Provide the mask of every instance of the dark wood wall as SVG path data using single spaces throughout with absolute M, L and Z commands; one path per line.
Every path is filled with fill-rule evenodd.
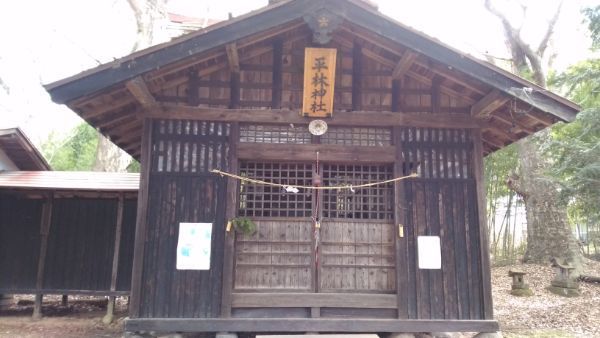
M 186 318 L 215 317 L 219 316 L 222 285 L 223 253 L 223 246 L 225 234 L 225 194 L 226 180 L 217 175 L 210 173 L 210 169 L 228 170 L 229 135 L 231 127 L 227 124 L 192 121 L 154 121 L 152 131 L 150 173 L 148 185 L 148 206 L 146 210 L 146 229 L 143 235 L 144 241 L 143 268 L 141 272 L 139 304 L 135 304 L 140 318 Z M 180 222 L 202 222 L 213 223 L 211 261 L 210 271 L 185 271 L 176 269 L 176 249 Z
M 406 318 L 417 319 L 484 319 L 480 244 L 480 231 L 478 214 L 476 184 L 473 167 L 473 141 L 470 131 L 457 129 L 453 130 L 443 129 L 406 128 L 399 130 L 405 170 L 412 170 L 418 173 L 420 177 L 404 181 L 404 212 L 401 221 L 406 227 L 405 237 L 399 242 L 402 253 L 400 277 L 400 310 Z M 418 268 L 417 236 L 440 236 L 442 252 L 442 270 L 422 270 Z
M 40 245 L 40 224 L 43 200 L 37 199 L 28 199 L 0 194 L 0 289 L 18 289 L 31 290 L 35 289 L 37 268 Z
M 53 198 L 52 203 L 51 220 L 48 235 L 44 273 L 40 291 L 36 287 L 36 282 L 42 237 L 41 232 L 43 198 L 28 198 L 20 194 L 8 194 L 0 193 L 0 272 L 0 291 L 7 293 L 63 293 L 67 294 L 88 293 L 115 293 L 110 291 L 112 266 L 117 218 L 118 200 L 114 198 Z M 130 290 L 133 253 L 133 236 L 135 229 L 136 199 L 124 199 L 124 205 L 116 291 L 127 294 Z

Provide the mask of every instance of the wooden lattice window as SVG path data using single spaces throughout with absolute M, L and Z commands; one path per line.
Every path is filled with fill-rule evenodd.
M 261 143 L 284 144 L 306 144 L 311 143 L 311 136 L 306 126 L 278 125 L 242 124 L 244 125 L 240 125 L 240 141 L 246 143 Z
M 159 120 L 154 123 L 152 147 L 153 151 L 151 169 L 153 173 L 175 173 L 195 175 L 207 174 L 213 169 L 222 169 L 227 168 L 228 164 L 230 125 L 226 123 L 201 121 L 173 120 Z
M 242 181 L 240 193 L 239 216 L 256 217 L 310 217 L 312 213 L 312 190 L 302 189 L 297 193 L 286 192 L 283 188 Z M 280 184 L 298 186 L 310 186 L 312 182 L 312 164 L 302 163 L 269 163 L 245 161 L 240 164 L 240 175 L 246 177 Z
M 393 183 L 363 188 L 355 189 L 354 192 L 349 189 L 331 190 L 325 190 L 323 194 L 323 209 L 324 217 L 334 219 L 354 219 L 391 220 L 393 217 Z M 391 179 L 393 175 L 392 167 L 388 165 L 348 165 L 326 164 L 323 168 L 323 181 L 325 186 L 352 186 Z
M 326 144 L 331 144 L 351 146 L 387 146 L 391 145 L 391 128 L 355 127 L 330 127 L 326 134 L 321 136 L 321 143 Z
M 472 179 L 474 175 L 471 161 L 473 144 L 471 134 L 469 130 L 461 129 L 439 129 L 417 128 L 402 128 L 400 135 L 402 142 L 403 157 L 405 162 L 404 169 L 404 174 L 408 174 L 415 171 L 421 179 Z

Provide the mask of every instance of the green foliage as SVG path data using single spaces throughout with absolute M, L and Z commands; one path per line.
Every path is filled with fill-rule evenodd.
M 600 4 L 599 6 L 587 8 L 582 11 L 587 18 L 588 28 L 592 35 L 593 44 L 593 48 L 600 48 Z
M 130 163 L 126 168 L 127 172 L 132 173 L 140 173 L 141 171 L 141 163 L 134 159 L 132 159 Z
M 59 138 L 56 134 L 51 133 L 48 138 L 42 145 L 41 149 L 44 155 L 54 170 L 63 171 L 84 171 L 92 169 L 96 155 L 98 140 L 98 132 L 85 122 L 74 128 L 66 138 Z
M 509 176 L 517 167 L 518 163 L 518 154 L 516 145 L 513 144 L 489 155 L 485 158 L 485 176 L 487 197 L 490 201 L 494 201 L 500 198 L 508 196 L 511 193 L 506 183 Z
M 244 217 L 237 217 L 232 220 L 233 225 L 235 230 L 244 234 L 245 235 L 253 235 L 256 231 L 256 225 L 253 221 L 248 218 Z

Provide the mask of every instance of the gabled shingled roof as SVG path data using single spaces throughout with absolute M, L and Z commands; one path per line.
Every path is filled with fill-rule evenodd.
M 30 170 L 47 171 L 52 170 L 49 164 L 43 156 L 23 132 L 20 128 L 9 128 L 7 129 L 0 129 L 0 149 L 4 151 L 11 160 L 21 170 Z
M 544 127 L 556 121 L 573 121 L 580 108 L 577 104 L 486 62 L 465 54 L 382 14 L 359 0 L 287 0 L 183 36 L 170 42 L 158 45 L 54 83 L 45 86 L 55 102 L 68 104 L 93 125 L 96 120 L 87 118 L 77 106 L 94 95 L 125 87 L 127 81 L 137 77 L 150 75 L 189 59 L 224 49 L 226 45 L 278 28 L 284 29 L 293 24 L 303 23 L 303 17 L 324 9 L 341 18 L 347 24 L 367 31 L 381 39 L 414 51 L 432 61 L 443 65 L 443 71 L 467 77 L 496 92 L 500 96 L 523 104 L 546 116 L 530 118 L 539 121 L 544 120 Z M 502 127 L 497 127 L 496 131 L 499 136 L 496 142 L 489 140 L 489 152 L 543 128 L 537 125 L 527 126 L 517 135 L 512 135 L 509 129 L 510 122 L 504 121 Z M 139 155 L 139 137 L 134 140 L 124 132 L 114 132 L 117 137 L 116 143 L 135 156 Z M 114 110 L 109 116 L 121 116 L 125 113 L 134 115 L 136 108 L 120 105 L 126 112 Z M 102 132 L 110 136 L 112 126 L 105 124 L 99 127 Z M 141 128 L 138 121 L 137 128 Z

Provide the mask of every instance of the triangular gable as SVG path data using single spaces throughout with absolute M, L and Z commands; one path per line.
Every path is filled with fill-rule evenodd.
M 220 66 L 209 66 L 197 60 L 228 57 L 226 50 L 237 43 L 239 49 L 241 41 L 254 41 L 257 36 L 276 37 L 283 32 L 294 32 L 290 27 L 299 27 L 300 31 L 309 32 L 310 18 L 323 13 L 341 24 L 345 31 L 336 35 L 336 44 L 352 44 L 356 37 L 364 42 L 377 41 L 379 52 L 364 48 L 362 54 L 379 64 L 379 73 L 388 72 L 393 80 L 398 73 L 405 73 L 421 84 L 404 83 L 412 93 L 423 92 L 437 83 L 440 76 L 452 78 L 452 83 L 442 85 L 442 100 L 456 100 L 461 109 L 469 108 L 471 114 L 482 121 L 486 120 L 495 124 L 484 129 L 487 154 L 558 121 L 572 121 L 579 110 L 577 105 L 532 83 L 488 63 L 462 53 L 424 34 L 390 19 L 358 0 L 288 0 L 184 36 L 167 43 L 158 45 L 96 68 L 46 86 L 54 101 L 67 104 L 89 122 L 134 156 L 139 155 L 141 120 L 136 116 L 145 102 L 132 102 L 132 91 L 138 90 L 137 100 L 144 99 L 161 101 L 157 89 L 155 82 L 149 91 L 143 84 L 144 80 L 174 69 L 187 72 L 193 70 L 203 74 L 214 74 L 208 82 L 225 83 L 229 73 Z M 263 53 L 258 45 L 248 54 L 258 57 Z M 186 80 L 166 78 L 160 81 L 179 83 Z M 277 108 L 269 105 L 258 104 L 253 107 Z M 460 95 L 464 90 L 471 91 L 471 95 Z M 289 36 L 284 38 L 286 44 L 290 44 Z M 138 80 L 142 85 L 135 88 Z M 223 70 L 220 75 L 215 72 Z

